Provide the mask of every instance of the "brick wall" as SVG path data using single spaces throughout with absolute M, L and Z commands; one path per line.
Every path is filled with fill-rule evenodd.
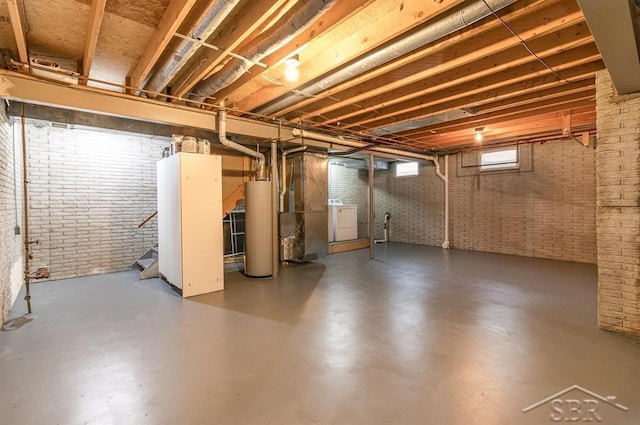
M 17 137 L 14 144 L 12 124 L 6 114 L 4 103 L 0 109 L 0 254 L 0 323 L 5 321 L 22 285 L 23 279 L 23 255 L 22 234 L 14 235 L 14 229 L 17 224 L 22 228 L 23 213 L 22 182 L 22 158 L 21 139 Z
M 605 69 L 598 73 L 596 78 L 598 143 L 597 152 L 597 197 L 598 275 L 599 289 L 598 312 L 599 326 L 604 329 L 636 335 L 640 335 L 640 95 L 630 96 L 617 96 L 609 74 Z
M 480 172 L 477 168 L 462 166 L 463 154 L 450 157 L 450 202 L 451 212 L 450 241 L 453 248 L 493 252 L 589 263 L 596 263 L 595 151 L 591 148 L 585 148 L 574 141 L 559 141 L 523 147 L 522 165 L 519 171 Z M 392 170 L 376 173 L 375 186 L 375 238 L 382 238 L 382 222 L 385 212 L 391 213 L 390 238 L 393 241 L 440 246 L 444 238 L 444 197 L 443 184 L 435 174 L 435 166 L 423 165 L 418 176 L 395 178 Z
M 390 215 L 389 232 L 389 241 L 441 246 L 444 235 L 444 183 L 435 175 L 435 166 L 428 164 L 421 164 L 418 176 L 395 177 L 395 171 L 393 166 L 388 170 L 377 170 L 374 179 L 374 198 L 375 208 L 374 235 L 375 239 L 382 239 L 384 235 L 384 216 L 387 211 Z
M 368 171 L 350 168 L 334 163 L 329 163 L 329 198 L 341 199 L 345 205 L 358 205 L 358 238 L 369 238 L 368 223 Z
M 472 172 L 464 171 L 461 165 L 462 155 L 458 154 L 451 161 L 450 195 L 451 199 L 451 245 L 457 248 L 588 263 L 596 263 L 595 149 L 583 147 L 575 141 L 565 140 L 525 146 L 521 151 L 521 166 L 519 171 L 480 172 L 478 168 L 471 168 Z
M 156 219 L 151 221 L 140 230 L 136 226 L 141 220 L 156 209 L 156 163 L 161 157 L 161 147 L 168 143 L 166 139 L 53 127 L 45 122 L 29 121 L 27 150 L 29 162 L 31 238 L 41 242 L 33 247 L 33 268 L 45 263 L 49 267 L 52 279 L 57 279 L 126 270 L 139 255 L 156 243 L 157 237 Z

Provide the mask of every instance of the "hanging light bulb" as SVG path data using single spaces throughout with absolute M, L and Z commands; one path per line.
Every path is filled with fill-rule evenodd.
M 287 67 L 285 71 L 285 78 L 289 81 L 296 81 L 299 77 L 299 71 L 297 67 Z
M 481 143 L 483 140 L 483 133 L 484 127 L 479 127 L 475 129 L 475 140 L 479 143 Z
M 299 72 L 298 68 L 300 63 L 298 53 L 285 60 L 286 67 L 285 74 L 285 78 L 289 81 L 296 81 L 299 77 Z

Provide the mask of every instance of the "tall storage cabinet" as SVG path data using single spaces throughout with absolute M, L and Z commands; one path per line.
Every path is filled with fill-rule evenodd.
M 171 284 L 182 290 L 183 297 L 187 297 L 207 293 L 224 289 L 222 193 L 222 165 L 220 156 L 181 152 L 159 161 L 157 167 L 158 232 L 159 252 L 159 272 Z

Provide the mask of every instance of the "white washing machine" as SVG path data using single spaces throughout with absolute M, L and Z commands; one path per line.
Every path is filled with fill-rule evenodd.
M 337 199 L 329 199 L 329 218 L 328 222 L 329 228 L 329 242 L 350 240 L 357 239 L 357 205 L 343 205 L 342 201 Z

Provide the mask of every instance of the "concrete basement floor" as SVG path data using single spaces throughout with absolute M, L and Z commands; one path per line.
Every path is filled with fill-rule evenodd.
M 524 414 L 522 409 L 575 384 L 604 396 L 615 396 L 627 412 L 600 400 L 597 413 L 604 424 L 640 424 L 640 341 L 596 329 L 596 267 L 588 265 L 402 244 L 377 245 L 377 259 L 369 262 L 367 250 L 333 255 L 315 263 L 285 267 L 277 280 L 251 280 L 236 272 L 227 273 L 226 291 L 183 300 L 160 280 L 138 281 L 135 271 L 37 284 L 33 286 L 33 321 L 17 319 L 4 325 L 15 330 L 0 332 L 0 423 L 9 425 L 70 424 L 439 424 L 448 425 L 538 424 L 552 423 L 550 403 Z M 558 399 L 594 399 L 576 389 Z M 20 298 L 11 314 L 14 319 L 24 315 L 25 304 Z

